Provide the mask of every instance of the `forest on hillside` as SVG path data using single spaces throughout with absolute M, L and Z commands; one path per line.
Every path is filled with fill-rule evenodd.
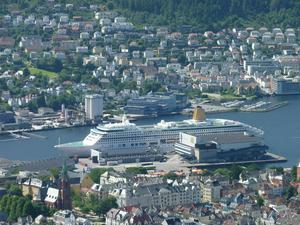
M 299 26 L 300 22 L 300 0 L 212 0 L 128 0 L 114 0 L 106 4 L 112 4 L 135 22 L 144 24 L 165 25 L 169 25 L 172 27 L 176 27 L 179 25 L 188 24 L 200 29 L 209 29 L 216 30 L 227 27 L 236 26 L 266 26 L 271 27 L 275 25 L 284 27 L 293 26 Z
M 137 25 L 166 25 L 175 29 L 183 25 L 191 25 L 197 30 L 218 30 L 224 28 L 236 26 L 252 26 L 256 27 L 261 26 L 274 27 L 272 26 L 287 27 L 295 27 L 300 25 L 300 0 L 71 0 L 57 0 L 54 2 L 64 4 L 71 3 L 82 6 L 89 6 L 89 4 L 100 4 L 111 10 L 112 9 L 118 11 L 127 17 Z M 17 5 L 20 10 L 25 13 L 29 13 L 39 7 L 47 4 L 46 0 L 0 0 L 0 13 L 4 14 L 8 12 L 12 4 Z M 48 6 L 45 10 L 51 10 Z

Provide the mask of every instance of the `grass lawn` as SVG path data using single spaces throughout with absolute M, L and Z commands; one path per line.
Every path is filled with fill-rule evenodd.
M 47 77 L 54 79 L 55 77 L 56 79 L 58 75 L 57 73 L 46 70 L 40 69 L 33 67 L 28 67 L 28 68 L 30 72 L 30 74 L 36 75 L 40 74 L 44 76 L 49 76 Z
M 209 99 L 214 100 L 221 101 L 221 102 L 225 101 L 240 100 L 245 99 L 245 98 L 241 96 L 237 96 L 229 94 L 222 95 L 217 93 L 202 93 L 206 95 L 207 95 Z
M 241 96 L 237 96 L 229 94 L 224 94 L 226 95 L 221 95 L 220 98 L 221 101 L 228 101 L 237 100 L 241 100 L 245 99 L 245 98 Z

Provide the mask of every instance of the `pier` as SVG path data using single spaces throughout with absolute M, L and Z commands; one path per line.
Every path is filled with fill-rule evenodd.
M 0 142 L 15 141 L 20 140 L 33 138 L 40 139 L 47 139 L 47 137 L 41 135 L 35 134 L 31 132 L 19 131 L 7 131 L 5 134 L 8 135 L 8 138 L 4 139 L 0 139 Z M 5 133 L 1 133 L 3 134 Z
M 24 133 L 21 132 L 9 132 L 9 134 L 10 134 L 14 137 L 16 138 L 14 139 L 29 139 L 29 137 L 22 134 Z
M 276 104 L 271 104 L 265 107 L 260 108 L 244 109 L 240 109 L 240 111 L 245 112 L 267 112 L 278 109 L 287 105 L 288 105 L 288 101 L 282 101 L 284 102 L 274 103 Z
M 22 132 L 22 134 L 27 136 L 28 137 L 36 138 L 41 139 L 47 139 L 47 137 L 40 135 L 32 133 L 26 132 Z

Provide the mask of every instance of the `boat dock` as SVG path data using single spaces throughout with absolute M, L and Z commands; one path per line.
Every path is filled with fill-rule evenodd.
M 257 164 L 261 164 L 278 163 L 282 163 L 287 161 L 287 159 L 285 157 L 277 155 L 273 153 L 267 152 L 265 155 L 266 158 L 264 159 L 248 160 L 244 161 L 240 161 L 222 162 L 214 162 L 200 163 L 194 164 L 187 166 L 190 168 L 211 168 L 224 167 L 234 165 L 240 165 Z
M 9 134 L 13 136 L 14 137 L 16 138 L 14 139 L 29 139 L 29 137 L 22 134 L 24 133 L 21 132 L 9 132 Z
M 245 112 L 268 112 L 285 106 L 288 105 L 288 101 L 283 101 L 283 102 L 267 104 L 266 105 L 262 105 L 262 107 L 253 108 L 249 108 L 245 109 L 246 108 L 241 108 L 240 111 Z
M 41 139 L 47 139 L 47 137 L 40 135 L 32 133 L 26 132 L 22 132 L 22 134 L 28 137 L 29 139 L 29 137 Z

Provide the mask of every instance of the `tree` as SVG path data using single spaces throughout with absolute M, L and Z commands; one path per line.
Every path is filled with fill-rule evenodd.
M 277 11 L 278 10 L 280 6 L 280 1 L 282 0 L 271 0 L 270 5 L 270 10 L 273 11 Z
M 112 3 L 111 1 L 107 3 L 107 6 L 108 10 L 113 10 L 114 8 L 114 6 L 113 1 Z
M 12 186 L 11 184 L 8 190 L 8 192 L 10 195 L 21 196 L 22 196 L 22 191 L 18 185 L 16 185 L 12 184 Z
M 63 65 L 61 61 L 60 60 L 55 58 L 50 58 L 52 59 L 40 59 L 36 62 L 35 66 L 40 69 L 42 69 L 54 72 L 59 72 L 63 69 Z
M 116 198 L 115 198 L 111 196 L 108 197 L 103 199 L 102 202 L 103 207 L 102 210 L 101 214 L 106 214 L 111 208 L 115 208 L 119 206 L 117 205 L 116 201 Z
M 249 172 L 253 171 L 257 171 L 260 170 L 260 166 L 257 164 L 253 164 L 255 163 L 248 165 L 247 167 L 247 171 L 251 171 Z
M 32 100 L 27 104 L 29 105 L 27 105 L 29 110 L 32 112 L 37 113 L 38 109 L 38 105 L 37 105 L 36 101 Z
M 36 102 L 38 107 L 45 107 L 46 105 L 45 96 L 43 92 L 42 94 L 37 97 Z
M 227 177 L 230 178 L 230 171 L 226 168 L 219 168 L 214 171 L 215 174 L 219 174 Z
M 18 198 L 13 198 L 13 200 L 10 206 L 9 214 L 9 218 L 8 218 L 10 222 L 15 221 L 17 218 L 16 210 L 18 201 Z
M 275 173 L 282 174 L 284 173 L 284 171 L 283 167 L 278 167 L 274 166 L 270 168 L 273 169 L 277 172 Z
M 8 195 L 4 195 L 1 199 L 0 204 L 0 211 L 5 211 L 7 203 L 8 203 L 9 197 Z
M 256 202 L 257 200 L 257 204 L 260 208 L 261 207 L 264 205 L 264 199 L 262 197 L 258 196 Z
M 286 199 L 287 200 L 288 200 L 292 197 L 296 195 L 297 195 L 297 189 L 294 187 L 290 185 L 291 186 L 288 186 L 286 190 L 284 195 Z
M 142 87 L 142 91 L 141 89 L 142 94 L 146 94 L 150 92 L 150 91 L 153 92 L 157 92 L 161 87 L 162 86 L 161 83 L 158 82 L 153 80 L 146 79 L 143 84 Z
M 19 198 L 18 203 L 17 201 L 16 213 L 17 217 L 21 217 L 23 214 L 23 208 L 25 203 L 25 199 L 23 198 Z
M 7 214 L 9 214 L 10 208 L 11 205 L 13 200 L 12 197 L 9 197 L 5 206 L 3 207 L 5 207 L 4 210 Z
M 52 177 L 56 179 L 60 178 L 59 177 L 60 172 L 58 168 L 52 168 L 48 171 L 50 171 Z
M 291 172 L 291 180 L 295 182 L 296 180 L 297 182 L 297 167 L 295 166 L 293 166 Z
M 170 172 L 166 174 L 163 176 L 165 179 L 175 180 L 178 179 L 179 176 L 173 172 Z
M 230 169 L 231 172 L 230 173 L 231 178 L 234 179 L 239 179 L 240 174 L 242 173 L 243 169 L 241 166 L 233 165 Z
M 95 168 L 93 169 L 92 169 L 89 175 L 93 182 L 96 183 L 100 183 L 100 176 L 107 171 L 111 171 L 114 169 L 110 168 Z
M 182 54 L 178 56 L 178 61 L 180 64 L 185 66 L 186 64 L 187 66 L 187 59 L 185 55 Z
M 83 65 L 83 58 L 81 56 L 77 56 L 75 59 L 75 64 L 80 67 Z
M 143 167 L 129 167 L 127 168 L 126 169 L 126 173 L 135 174 L 147 174 L 147 169 Z
M 28 68 L 26 67 L 25 69 L 24 67 L 23 74 L 24 77 L 28 77 L 30 74 L 30 72 Z
M 101 216 L 101 215 L 105 215 L 110 209 L 118 207 L 118 206 L 116 202 L 116 198 L 115 198 L 111 196 L 101 199 L 98 198 L 98 197 L 91 195 L 90 198 L 90 204 L 91 208 L 90 209 L 98 215 Z
M 26 200 L 26 202 L 24 204 L 22 212 L 22 216 L 24 217 L 30 215 L 33 211 L 34 209 L 32 204 L 30 200 Z

